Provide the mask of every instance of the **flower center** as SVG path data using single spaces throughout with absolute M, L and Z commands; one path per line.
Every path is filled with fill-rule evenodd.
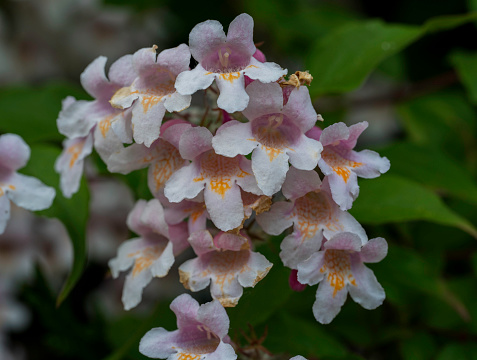
M 332 223 L 332 208 L 327 197 L 323 192 L 319 191 L 320 192 L 309 192 L 304 196 L 296 200 L 294 213 L 295 212 L 298 218 L 297 225 L 299 230 L 303 237 L 303 240 L 313 237 L 319 229 L 324 227 L 328 224 Z
M 348 251 L 342 250 L 330 249 L 325 251 L 325 262 L 320 271 L 321 273 L 328 272 L 328 275 L 326 279 L 334 289 L 333 294 L 333 298 L 337 292 L 343 289 L 348 282 L 356 287 L 356 283 L 353 275 L 351 271 L 350 260 L 350 255 Z
M 346 184 L 351 173 L 350 168 L 354 168 L 362 166 L 363 164 L 359 162 L 355 162 L 347 159 L 343 157 L 336 151 L 335 151 L 329 147 L 325 147 L 323 150 L 321 155 L 323 160 L 331 167 L 332 167 L 333 171 L 343 179 Z
M 211 52 L 207 57 L 203 59 L 202 66 L 208 71 L 214 73 L 234 73 L 239 72 L 244 69 L 249 65 L 251 56 L 245 54 L 241 51 L 239 49 L 235 49 L 227 45 L 225 45 Z

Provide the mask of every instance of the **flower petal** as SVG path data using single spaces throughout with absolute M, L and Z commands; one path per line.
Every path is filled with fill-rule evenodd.
M 286 229 L 293 225 L 293 222 L 291 218 L 291 214 L 294 208 L 294 204 L 289 202 L 280 201 L 275 203 L 271 206 L 270 211 L 263 213 L 259 214 L 256 218 L 258 223 L 262 228 L 265 232 L 271 235 L 279 235 Z
M 281 152 L 273 158 L 267 154 L 265 146 L 261 145 L 252 152 L 252 167 L 258 186 L 266 196 L 271 196 L 279 191 L 285 179 L 289 167 L 288 162 L 288 156 L 285 152 Z
M 208 88 L 211 85 L 215 78 L 215 74 L 206 70 L 199 64 L 191 71 L 185 71 L 179 74 L 176 79 L 175 87 L 180 94 L 185 95 L 191 95 L 200 90 Z
M 207 128 L 203 127 L 191 127 L 183 132 L 180 139 L 179 144 L 179 151 L 181 155 L 184 159 L 192 160 L 200 155 L 205 152 L 212 149 L 212 140 L 213 136 Z
M 336 316 L 340 311 L 342 306 L 346 300 L 347 294 L 348 292 L 346 287 L 339 291 L 334 295 L 335 288 L 331 286 L 329 282 L 325 280 L 320 282 L 317 290 L 315 303 L 313 305 L 313 313 L 317 321 L 323 324 L 329 324 Z
M 351 152 L 350 160 L 363 164 L 353 169 L 353 170 L 357 175 L 363 178 L 375 178 L 386 172 L 390 169 L 390 161 L 386 157 L 382 157 L 377 153 L 373 151 L 369 150 L 363 150 L 359 152 Z
M 212 20 L 208 20 L 196 25 L 189 34 L 189 41 L 190 51 L 192 55 L 199 63 L 213 50 L 226 42 L 226 36 L 224 32 L 223 27 L 218 21 Z
M 164 190 L 164 193 L 168 200 L 172 202 L 179 202 L 185 199 L 194 199 L 204 188 L 205 181 L 191 181 L 199 176 L 200 172 L 197 164 L 193 163 L 180 169 L 172 175 L 166 183 Z
M 315 171 L 311 171 L 301 170 L 297 169 L 292 166 L 287 172 L 285 181 L 282 186 L 282 192 L 284 196 L 288 199 L 296 199 L 303 196 L 309 192 L 314 191 L 320 189 L 321 181 L 317 172 Z
M 304 135 L 301 135 L 297 142 L 293 144 L 293 151 L 289 150 L 287 152 L 289 156 L 291 164 L 296 168 L 302 170 L 313 170 L 317 165 L 321 157 L 321 153 L 323 149 L 321 143 L 313 139 L 308 138 Z
M 133 55 L 129 54 L 123 56 L 114 62 L 111 66 L 108 75 L 111 82 L 116 84 L 122 87 L 126 87 L 130 86 L 138 75 L 135 71 L 133 65 Z
M 235 120 L 231 120 L 223 125 L 217 130 L 216 134 L 212 140 L 212 144 L 214 149 L 217 154 L 229 157 L 234 157 L 239 154 L 246 155 L 253 151 L 253 149 L 257 147 L 258 143 L 254 141 L 251 129 L 251 123 L 241 123 Z
M 0 167 L 15 171 L 25 166 L 28 161 L 30 157 L 30 148 L 23 139 L 19 136 L 15 134 L 5 134 L 0 136 Z
M 268 274 L 269 270 L 272 268 L 273 264 L 266 259 L 266 257 L 259 253 L 251 252 L 250 257 L 247 263 L 248 269 L 238 274 L 238 281 L 241 286 L 246 287 L 253 287 Z
M 151 271 L 142 271 L 133 276 L 133 272 L 129 273 L 126 277 L 123 290 L 122 296 L 122 300 L 125 310 L 129 310 L 137 306 L 141 302 L 142 298 L 143 289 L 150 283 L 153 277 Z
M 222 342 L 221 341 L 219 345 L 217 348 L 213 353 L 208 355 L 206 359 L 207 360 L 233 360 L 237 359 L 237 356 L 232 346 L 229 344 Z
M 247 119 L 252 120 L 264 115 L 282 112 L 283 104 L 283 93 L 278 83 L 264 84 L 258 81 L 257 81 L 248 85 L 246 91 L 251 99 L 246 109 L 242 111 L 243 114 Z
M 182 294 L 177 297 L 172 301 L 170 305 L 170 309 L 174 312 L 177 318 L 177 327 L 180 329 L 185 327 L 192 322 L 196 321 L 197 317 L 198 311 L 200 307 L 199 303 L 188 294 Z
M 153 142 L 159 138 L 161 124 L 166 110 L 162 101 L 159 101 L 157 104 L 147 107 L 138 102 L 134 106 L 132 112 L 133 136 L 135 141 L 140 144 L 144 143 L 145 146 L 150 147 Z
M 227 34 L 227 44 L 238 47 L 242 50 L 247 50 L 247 55 L 251 56 L 255 53 L 256 49 L 253 40 L 253 28 L 254 24 L 253 19 L 249 14 L 243 13 L 239 15 L 230 23 Z
M 309 258 L 311 254 L 320 250 L 323 239 L 323 232 L 319 230 L 312 236 L 306 238 L 299 231 L 295 230 L 293 233 L 284 238 L 280 246 L 281 251 L 280 253 L 280 257 L 284 265 L 292 269 L 297 269 L 298 264 Z
M 205 230 L 192 233 L 189 238 L 189 241 L 193 249 L 197 256 L 200 256 L 206 253 L 213 251 L 217 251 L 219 249 L 215 245 L 213 238 L 209 231 Z
M 189 289 L 194 292 L 202 290 L 209 286 L 210 282 L 210 278 L 207 272 L 207 265 L 199 258 L 196 258 L 185 261 L 179 268 L 180 281 L 184 286 L 185 288 Z
M 197 313 L 197 320 L 206 326 L 221 339 L 227 335 L 229 328 L 230 322 L 226 311 L 222 305 L 217 301 L 214 301 L 201 305 Z
M 222 231 L 229 231 L 241 225 L 244 217 L 243 203 L 242 202 L 240 188 L 236 184 L 232 183 L 230 188 L 222 194 L 215 191 L 212 188 L 210 180 L 206 185 L 206 188 L 204 192 L 204 198 L 207 209 L 214 224 Z
M 179 331 L 175 331 L 171 332 L 163 328 L 153 328 L 146 333 L 142 338 L 139 345 L 139 352 L 142 354 L 151 358 L 158 358 L 165 359 L 172 355 L 176 350 L 173 349 L 176 342 Z
M 237 72 L 238 73 L 218 74 L 216 76 L 216 82 L 220 92 L 217 102 L 218 107 L 230 113 L 244 110 L 247 106 L 249 102 L 249 96 L 245 90 L 245 85 L 243 73 Z
M 384 238 L 378 237 L 380 238 L 375 238 L 370 240 L 362 247 L 360 255 L 362 262 L 367 263 L 374 263 L 379 262 L 386 257 L 388 250 L 388 244 Z
M 280 65 L 272 62 L 263 62 L 263 63 L 252 57 L 249 65 L 245 68 L 244 73 L 245 75 L 254 80 L 258 80 L 263 83 L 269 83 L 277 81 L 281 77 L 287 74 L 287 69 L 282 69 Z
M 312 254 L 309 258 L 302 262 L 297 265 L 298 271 L 298 281 L 302 284 L 314 285 L 322 281 L 324 277 L 324 273 L 320 271 L 324 264 L 324 251 L 320 251 Z
M 377 280 L 373 272 L 363 264 L 358 256 L 352 256 L 351 269 L 356 282 L 356 286 L 348 285 L 348 289 L 353 300 L 366 309 L 371 310 L 376 308 L 382 304 L 385 298 L 385 294 L 384 290 Z
M 166 68 L 173 74 L 176 75 L 184 71 L 189 70 L 189 67 L 191 55 L 189 48 L 186 44 L 181 44 L 174 48 L 163 50 L 157 57 L 157 64 Z
M 167 95 L 164 104 L 165 107 L 168 112 L 178 112 L 182 111 L 186 109 L 190 106 L 191 100 L 191 95 L 182 95 L 177 92 L 174 92 L 173 94 Z
M 308 131 L 315 125 L 318 116 L 312 104 L 312 103 L 307 86 L 301 86 L 298 88 L 293 89 L 286 104 L 283 108 L 283 114 L 294 121 L 294 122 L 300 129 L 303 133 Z
M 47 209 L 51 206 L 56 194 L 54 188 L 47 186 L 37 179 L 32 177 L 14 173 L 9 179 L 9 187 L 6 191 L 8 198 L 16 204 L 16 205 L 26 209 L 34 211 Z
M 354 252 L 360 252 L 362 244 L 361 239 L 358 235 L 350 232 L 340 232 L 331 238 L 324 244 L 324 248 L 327 249 L 346 250 Z
M 335 145 L 342 140 L 347 140 L 349 136 L 349 128 L 343 122 L 339 122 L 331 125 L 325 128 L 322 132 L 320 137 L 320 141 L 323 146 Z
M 105 99 L 109 100 L 114 92 L 115 85 L 110 83 L 105 74 L 105 67 L 107 60 L 107 58 L 103 56 L 99 56 L 99 57 L 89 64 L 80 76 L 80 80 L 83 87 L 93 98 L 98 99 Z
M 70 138 L 78 138 L 87 136 L 92 128 L 96 125 L 96 122 L 91 114 L 95 113 L 95 102 L 93 101 L 76 100 L 72 97 L 66 97 L 62 103 L 62 109 L 59 114 L 57 121 L 58 132 Z

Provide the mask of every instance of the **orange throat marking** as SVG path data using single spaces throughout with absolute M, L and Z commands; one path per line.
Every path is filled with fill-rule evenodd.
M 350 168 L 356 168 L 362 166 L 363 164 L 359 162 L 355 162 L 344 158 L 337 153 L 330 149 L 325 148 L 321 155 L 324 161 L 332 168 L 335 173 L 343 179 L 346 184 L 349 179 L 351 172 Z
M 338 291 L 341 291 L 346 285 L 348 283 L 354 286 L 357 286 L 354 276 L 351 272 L 350 259 L 350 255 L 346 250 L 341 250 L 329 249 L 331 250 L 326 250 L 324 258 L 325 258 L 325 263 L 320 270 L 321 273 L 328 272 L 328 276 L 326 278 L 332 288 L 334 288 L 333 297 L 335 297 Z
M 152 246 L 138 251 L 134 253 L 129 254 L 128 257 L 136 257 L 134 266 L 132 272 L 133 277 L 137 276 L 140 273 L 151 266 L 153 262 L 157 260 L 163 253 L 164 247 L 160 245 L 155 245 L 157 246 Z

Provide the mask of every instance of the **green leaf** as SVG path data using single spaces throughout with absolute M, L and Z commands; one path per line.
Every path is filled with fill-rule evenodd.
M 472 203 L 477 204 L 477 187 L 476 183 L 472 177 L 463 166 L 459 166 L 454 160 L 438 149 L 434 149 L 427 147 L 411 143 L 404 142 L 402 143 L 397 143 L 385 149 L 380 151 L 381 155 L 388 157 L 392 164 L 390 173 L 407 177 L 417 181 L 437 191 L 442 191 Z
M 475 141 L 476 124 L 475 119 L 476 115 L 473 109 L 459 91 L 443 91 L 418 98 L 398 106 L 397 109 L 404 126 L 411 140 L 416 143 L 430 147 L 443 149 L 457 159 L 472 161 L 472 157 Z
M 45 140 L 50 141 L 54 140 L 61 141 L 64 137 L 57 131 L 56 120 L 61 107 L 61 100 L 70 95 L 75 97 L 84 98 L 87 96 L 85 92 L 73 85 L 62 83 L 52 83 L 41 87 L 29 87 L 25 86 L 19 87 L 4 88 L 0 90 L 0 107 L 2 110 L 2 121 L 0 127 L 0 132 L 20 134 L 26 142 L 30 144 L 34 142 Z
M 470 53 L 456 52 L 451 55 L 451 61 L 457 72 L 461 81 L 466 88 L 470 98 L 473 103 L 477 104 L 477 53 Z
M 380 20 L 372 20 L 349 23 L 337 28 L 315 41 L 307 57 L 306 67 L 315 78 L 310 89 L 311 96 L 315 96 L 323 94 L 347 92 L 359 86 L 371 71 L 375 69 L 383 60 L 397 53 L 423 36 L 429 33 L 453 28 L 477 19 L 477 13 L 471 13 L 462 15 L 442 16 L 428 20 L 422 27 L 399 24 L 388 24 Z
M 360 195 L 356 200 L 350 212 L 355 216 L 358 221 L 367 224 L 383 224 L 387 223 L 420 220 L 425 220 L 462 229 L 477 238 L 477 231 L 472 224 L 448 208 L 436 194 L 417 183 L 401 177 L 389 175 L 385 175 L 379 178 L 370 180 L 360 180 Z
M 328 93 L 337 93 L 349 91 L 359 86 L 370 72 L 384 59 L 396 53 L 417 39 L 421 34 L 420 28 L 415 26 L 397 25 L 390 25 L 378 20 L 369 21 L 347 24 L 331 32 L 317 41 L 312 48 L 305 64 L 314 78 L 310 91 L 312 96 Z
M 268 335 L 264 344 L 267 349 L 274 353 L 278 353 L 299 354 L 307 358 L 348 358 L 350 354 L 346 351 L 344 346 L 326 331 L 326 327 L 315 321 L 313 317 L 308 320 L 287 314 L 286 312 L 280 312 L 278 316 L 273 317 L 268 323 Z
M 39 214 L 49 217 L 56 217 L 64 224 L 68 232 L 73 245 L 74 257 L 73 265 L 70 274 L 63 287 L 57 299 L 57 306 L 66 298 L 81 276 L 86 262 L 86 229 L 89 210 L 89 193 L 83 181 L 82 185 L 78 193 L 74 195 L 71 199 L 67 199 L 62 195 L 58 185 L 59 181 L 59 176 L 54 171 L 54 163 L 56 159 L 60 154 L 60 149 L 52 146 L 44 145 L 36 145 L 31 147 L 31 157 L 26 167 L 19 172 L 36 177 L 48 185 L 56 188 L 56 196 L 52 206 L 48 209 L 39 212 Z

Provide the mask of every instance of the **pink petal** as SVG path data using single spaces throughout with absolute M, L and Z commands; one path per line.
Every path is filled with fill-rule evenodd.
M 368 126 L 368 122 L 364 121 L 363 122 L 357 123 L 349 127 L 349 136 L 346 140 L 342 142 L 342 145 L 349 149 L 353 149 L 356 145 L 357 140 L 358 138 L 364 130 L 366 130 Z
M 214 237 L 213 242 L 215 245 L 215 251 L 221 250 L 225 250 L 238 251 L 250 248 L 249 238 L 244 236 L 225 232 L 221 232 Z
M 153 200 L 148 201 L 142 212 L 140 216 L 140 221 L 142 225 L 148 227 L 149 231 L 153 231 L 155 234 L 159 234 L 165 237 L 169 237 L 169 229 L 168 225 L 165 220 L 164 215 L 164 210 L 160 202 L 156 199 L 151 199 Z
M 19 136 L 15 134 L 5 134 L 0 136 L 0 166 L 9 170 L 15 171 L 25 166 L 28 161 L 30 157 L 30 148 L 23 139 Z
M 240 47 L 240 49 L 246 50 L 247 55 L 251 56 L 255 53 L 256 49 L 253 40 L 253 27 L 254 23 L 252 18 L 249 14 L 242 13 L 235 18 L 230 24 L 228 29 L 227 38 L 227 43 L 235 46 Z
M 274 113 L 278 113 L 282 111 L 283 97 L 281 87 L 276 83 L 266 84 L 256 81 L 249 85 L 246 90 L 251 100 L 247 108 L 241 113 L 250 120 L 256 119 L 261 116 Z
M 166 68 L 170 71 L 175 75 L 176 75 L 184 71 L 189 70 L 190 59 L 191 55 L 189 48 L 186 44 L 182 44 L 174 48 L 164 50 L 158 55 L 157 60 L 157 64 Z
M 130 86 L 138 75 L 135 71 L 133 65 L 133 55 L 129 54 L 120 58 L 111 65 L 108 75 L 111 82 L 121 87 L 126 87 Z
M 182 111 L 186 109 L 190 106 L 191 100 L 191 95 L 182 95 L 177 92 L 174 92 L 174 93 L 167 95 L 165 99 L 164 104 L 165 107 L 168 112 L 178 112 Z
M 297 266 L 298 270 L 298 281 L 303 284 L 314 285 L 322 281 L 324 277 L 324 273 L 320 271 L 324 264 L 324 251 L 319 251 L 311 254 L 309 258 L 304 261 L 300 262 Z
M 175 351 L 172 344 L 175 344 L 177 340 L 178 331 L 169 332 L 163 328 L 153 328 L 146 333 L 142 338 L 139 345 L 139 349 L 140 353 L 146 356 L 153 358 L 158 358 L 165 359 L 172 355 Z
M 324 244 L 324 248 L 327 249 L 346 250 L 356 252 L 360 252 L 362 243 L 361 238 L 357 235 L 353 233 L 349 232 L 341 232 L 331 238 Z
M 273 204 L 271 207 L 270 211 L 257 215 L 256 219 L 258 223 L 262 228 L 265 232 L 271 235 L 279 235 L 286 229 L 293 225 L 293 222 L 291 218 L 291 214 L 294 208 L 294 204 L 289 202 L 280 201 Z
M 370 310 L 374 309 L 381 305 L 385 298 L 385 294 L 384 290 L 377 280 L 373 272 L 362 263 L 358 256 L 352 257 L 351 267 L 352 272 L 356 282 L 356 286 L 348 285 L 348 289 L 353 300 L 364 308 Z
M 296 199 L 303 196 L 309 192 L 314 191 L 320 189 L 321 181 L 317 172 L 315 171 L 311 171 L 299 170 L 291 166 L 287 173 L 285 181 L 282 186 L 282 192 L 284 196 L 288 199 Z
M 382 157 L 377 153 L 373 151 L 369 150 L 363 150 L 359 152 L 352 152 L 350 158 L 351 160 L 363 164 L 353 169 L 353 170 L 359 177 L 366 178 L 375 178 L 386 172 L 390 169 L 390 161 L 386 157 Z
M 177 326 L 179 329 L 187 327 L 188 325 L 197 321 L 198 312 L 200 307 L 199 303 L 188 294 L 182 294 L 177 297 L 172 301 L 170 305 L 170 309 L 174 312 L 177 318 Z
M 123 149 L 123 144 L 116 135 L 111 129 L 111 125 L 110 120 L 106 119 L 98 123 L 94 130 L 94 147 L 97 152 L 100 156 L 103 161 L 107 163 L 110 156 L 114 153 L 119 151 Z
M 95 102 L 81 100 L 77 101 L 72 97 L 68 97 L 63 100 L 62 109 L 59 114 L 57 121 L 57 126 L 60 133 L 70 138 L 78 138 L 87 136 L 92 128 L 96 125 L 96 121 L 90 115 L 95 113 Z
M 303 284 L 298 281 L 297 276 L 298 270 L 291 270 L 291 272 L 289 278 L 289 285 L 292 290 L 296 292 L 300 292 L 305 290 L 307 286 L 306 284 Z
M 338 145 L 340 141 L 348 139 L 349 135 L 349 129 L 344 123 L 340 122 L 331 125 L 324 129 L 320 137 L 320 141 L 323 146 L 334 145 Z
M 191 127 L 183 132 L 179 142 L 179 149 L 181 156 L 185 159 L 192 160 L 207 151 L 212 149 L 212 139 L 213 135 L 211 133 L 207 128 L 203 127 Z
M 136 71 L 140 77 L 147 77 L 150 73 L 152 71 L 157 67 L 156 62 L 156 58 L 157 54 L 156 52 L 157 46 L 155 45 L 149 48 L 143 48 L 135 52 L 133 56 L 133 64 Z
M 310 255 L 320 250 L 323 239 L 323 233 L 319 230 L 310 237 L 305 237 L 305 235 L 296 230 L 293 233 L 284 238 L 280 246 L 281 251 L 280 253 L 280 257 L 284 265 L 292 269 L 297 269 L 298 264 L 304 261 L 310 257 Z
M 246 270 L 239 273 L 238 276 L 238 281 L 241 286 L 246 287 L 253 287 L 268 274 L 273 265 L 273 264 L 266 259 L 262 254 L 254 252 L 250 252 L 250 256 L 248 261 Z
M 259 188 L 256 180 L 252 170 L 251 161 L 243 156 L 239 156 L 239 166 L 241 173 L 235 178 L 238 185 L 245 191 L 257 195 L 263 195 L 263 192 Z
M 212 144 L 214 149 L 217 154 L 229 157 L 234 157 L 239 154 L 246 155 L 253 151 L 253 149 L 257 147 L 258 143 L 253 140 L 253 136 L 251 130 L 251 123 L 241 123 L 235 120 L 232 120 L 221 126 L 217 131 L 216 134 L 212 140 Z
M 230 322 L 225 309 L 218 301 L 214 301 L 201 305 L 197 313 L 197 320 L 206 326 L 215 334 L 221 339 L 227 335 L 229 328 Z
M 179 268 L 180 281 L 184 286 L 185 288 L 189 289 L 194 292 L 202 290 L 209 286 L 210 282 L 210 278 L 207 271 L 207 265 L 209 264 L 203 262 L 200 258 L 196 258 L 185 261 Z
M 318 141 L 320 140 L 320 138 L 322 131 L 318 126 L 314 126 L 304 134 L 311 139 L 314 139 Z
M 289 97 L 287 104 L 283 108 L 283 114 L 292 119 L 297 126 L 301 129 L 303 133 L 311 129 L 315 124 L 317 120 L 317 114 L 312 104 L 312 103 L 307 86 L 301 86 L 297 89 L 293 89 Z
M 197 24 L 192 30 L 189 35 L 189 41 L 190 51 L 193 57 L 200 63 L 213 50 L 226 42 L 226 36 L 220 23 L 214 20 L 207 20 L 207 21 Z
M 388 250 L 388 244 L 384 238 L 378 237 L 380 238 L 375 238 L 370 240 L 362 247 L 360 255 L 363 263 L 374 263 L 379 262 L 386 257 Z
M 182 120 L 176 119 L 167 121 L 161 125 L 161 138 L 173 145 L 177 149 L 179 149 L 179 145 L 180 139 L 184 131 L 192 127 L 192 125 Z
M 107 60 L 107 58 L 103 56 L 100 56 L 93 61 L 93 62 L 89 64 L 83 72 L 80 77 L 81 83 L 83 87 L 93 98 L 98 99 L 109 99 L 113 94 L 115 90 L 115 85 L 111 84 L 106 77 L 105 72 L 105 67 Z
M 128 215 L 126 223 L 127 223 L 128 228 L 135 232 L 137 234 L 146 234 L 148 231 L 147 227 L 145 227 L 141 221 L 141 217 L 143 212 L 147 205 L 147 201 L 143 200 L 138 200 Z
M 331 287 L 328 281 L 321 281 L 318 287 L 316 295 L 316 300 L 313 306 L 313 313 L 317 321 L 323 324 L 329 324 L 336 316 L 340 312 L 341 308 L 346 300 L 347 295 L 348 291 L 347 291 L 346 287 L 339 291 L 334 295 L 334 287 Z
M 237 356 L 232 346 L 229 344 L 222 342 L 221 341 L 219 345 L 217 348 L 213 353 L 208 355 L 206 359 L 209 360 L 233 360 L 237 359 Z
M 218 250 L 211 235 L 209 231 L 204 230 L 202 231 L 198 231 L 191 234 L 189 238 L 189 241 L 193 249 L 197 256 L 200 256 L 204 254 L 209 252 Z

